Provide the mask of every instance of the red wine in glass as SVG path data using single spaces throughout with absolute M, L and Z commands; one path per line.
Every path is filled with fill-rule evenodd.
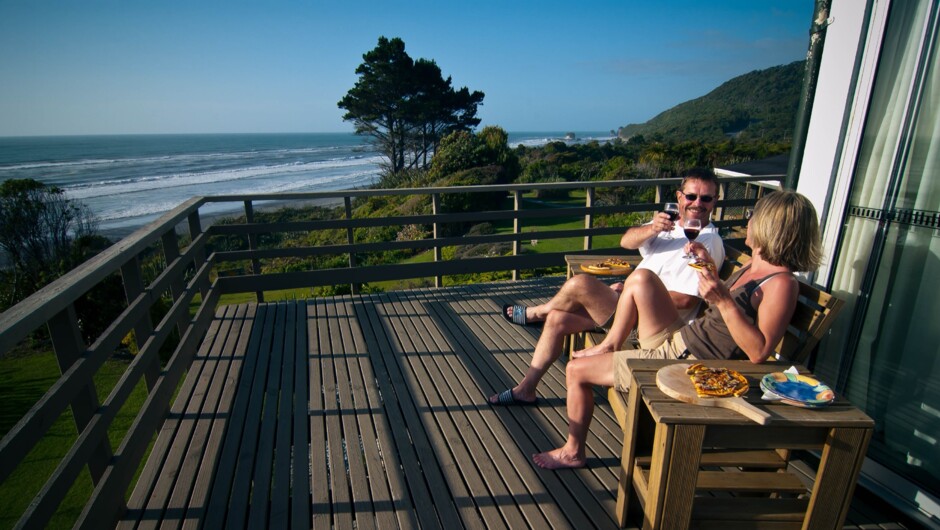
M 700 233 L 701 227 L 701 221 L 697 219 L 689 219 L 683 225 L 683 230 L 686 237 L 689 241 L 694 241 Z M 689 253 L 683 257 L 687 259 L 692 259 L 696 257 L 693 253 Z
M 677 203 L 665 203 L 664 207 L 664 211 L 669 217 L 670 221 L 675 222 L 679 217 L 679 211 Z M 666 234 L 663 239 L 673 239 L 672 234 Z

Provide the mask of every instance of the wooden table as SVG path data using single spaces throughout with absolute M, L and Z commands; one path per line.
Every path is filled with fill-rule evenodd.
M 682 403 L 667 396 L 656 386 L 656 371 L 674 361 L 636 359 L 626 361 L 633 381 L 628 395 L 617 509 L 618 521 L 625 526 L 628 506 L 637 504 L 644 514 L 643 528 L 736 527 L 826 529 L 842 528 L 874 425 L 873 420 L 840 396 L 828 408 L 808 409 L 762 400 L 758 381 L 763 374 L 784 370 L 790 366 L 771 362 L 759 365 L 744 361 L 705 361 L 706 365 L 732 367 L 747 376 L 752 386 L 746 399 L 773 415 L 768 425 L 760 425 L 730 410 Z M 786 461 L 792 449 L 819 450 L 820 462 L 811 491 L 804 487 L 798 476 L 786 470 Z
M 642 257 L 638 255 L 594 255 L 576 254 L 574 255 L 565 255 L 565 259 L 567 266 L 567 278 L 571 278 L 573 275 L 586 273 L 580 268 L 581 264 L 590 263 L 597 263 L 609 258 L 616 258 L 624 260 L 630 263 L 631 268 L 624 273 L 622 272 L 599 276 L 626 276 L 642 261 Z
M 574 254 L 572 255 L 565 255 L 565 259 L 567 266 L 567 278 L 580 274 L 589 274 L 581 269 L 581 264 L 588 263 L 596 263 L 609 258 L 616 258 L 624 260 L 630 263 L 631 267 L 628 271 L 601 275 L 596 275 L 600 278 L 612 278 L 619 277 L 616 281 L 621 281 L 629 275 L 642 260 L 642 257 L 638 255 L 602 255 Z M 586 347 L 585 337 L 585 333 L 578 333 L 565 337 L 563 344 L 563 351 L 570 353 L 582 349 Z

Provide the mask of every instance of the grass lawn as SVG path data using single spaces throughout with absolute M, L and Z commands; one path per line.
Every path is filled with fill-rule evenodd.
M 66 410 L 57 420 L 20 466 L 0 486 L 0 528 L 12 528 L 76 439 L 77 433 L 70 409 Z M 11 358 L 0 359 L 0 434 L 6 434 L 32 405 L 36 403 L 58 378 L 59 370 L 54 355 L 48 352 Z M 81 511 L 93 489 L 89 473 L 84 470 L 48 524 L 47 528 L 70 528 Z M 147 395 L 142 381 L 134 390 L 128 401 L 116 417 L 109 430 L 111 446 L 116 449 Z M 126 369 L 129 363 L 123 360 L 107 360 L 94 378 L 99 400 L 104 400 Z

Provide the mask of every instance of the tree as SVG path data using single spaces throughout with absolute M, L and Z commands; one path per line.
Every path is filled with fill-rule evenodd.
M 462 130 L 453 132 L 441 139 L 430 167 L 429 176 L 436 181 L 456 172 L 484 166 L 497 166 L 498 183 L 509 183 L 516 179 L 520 171 L 520 164 L 517 156 L 508 146 L 508 134 L 499 126 L 487 126 L 478 134 Z M 439 181 L 434 185 L 443 185 Z
M 14 303 L 76 265 L 82 252 L 73 252 L 75 241 L 86 241 L 97 233 L 97 219 L 84 204 L 68 199 L 60 188 L 46 185 L 33 179 L 9 179 L 0 184 L 0 249 L 5 255 L 12 277 L 4 303 Z
M 454 131 L 469 131 L 481 121 L 475 116 L 485 94 L 478 91 L 471 92 L 465 87 L 455 91 L 450 77 L 444 79 L 440 69 L 433 60 L 420 59 L 415 62 L 405 51 L 405 43 L 399 38 L 379 37 L 377 47 L 363 55 L 364 62 L 355 70 L 359 77 L 355 85 L 338 103 L 339 108 L 346 110 L 343 120 L 353 122 L 356 134 L 372 136 L 374 145 L 388 158 L 386 170 L 392 174 L 408 169 L 428 169 L 430 155 L 438 148 L 441 138 Z

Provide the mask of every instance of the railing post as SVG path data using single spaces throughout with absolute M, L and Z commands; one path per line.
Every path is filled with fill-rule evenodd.
M 195 209 L 188 217 L 189 233 L 192 245 L 202 233 L 200 217 L 198 209 Z M 194 256 L 195 261 L 194 266 L 197 272 L 206 260 L 205 248 L 199 248 Z M 204 298 L 207 294 L 209 289 L 209 282 L 208 277 L 200 283 L 199 287 L 200 293 Z
M 513 242 L 513 256 L 516 256 L 520 254 L 521 246 L 520 236 L 521 232 L 521 221 L 517 214 L 513 219 L 513 232 L 516 236 Z M 521 209 L 521 202 L 522 194 L 520 190 L 513 190 L 514 206 L 514 212 L 518 213 Z M 517 281 L 519 278 L 519 269 L 512 269 L 512 280 Z
M 121 272 L 126 298 L 129 305 L 144 291 L 144 285 L 140 268 L 139 256 L 135 256 L 121 267 Z M 153 325 L 149 311 L 146 311 L 139 321 L 134 324 L 135 341 L 139 352 L 141 346 L 146 343 L 147 338 L 153 333 Z M 160 370 L 159 357 L 154 355 L 152 362 L 146 367 L 145 378 L 148 390 L 152 390 L 158 379 Z
M 727 183 L 721 182 L 718 189 L 718 196 L 723 199 L 728 199 L 728 187 Z M 713 212 L 714 216 L 717 220 L 723 220 L 725 215 L 724 208 L 720 207 L 716 205 Z
M 655 203 L 659 203 L 663 201 L 662 196 L 663 198 L 663 185 L 659 184 L 658 183 L 655 187 L 655 196 L 654 201 Z
M 51 318 L 47 324 L 57 360 L 61 373 L 65 373 L 85 350 L 86 345 L 82 339 L 74 306 L 70 304 L 66 308 Z M 89 380 L 76 394 L 70 408 L 79 434 L 83 431 L 100 405 L 95 388 L 93 380 Z M 89 458 L 88 467 L 93 483 L 97 484 L 101 478 L 112 456 L 112 450 L 106 436 L 101 441 L 95 448 Z
M 349 222 L 352 218 L 352 202 L 350 196 L 345 196 L 344 199 L 345 219 Z M 355 243 L 355 236 L 353 226 L 347 226 L 347 243 L 351 248 Z M 350 250 L 348 254 L 348 265 L 350 269 L 357 267 L 357 259 L 354 251 Z M 350 284 L 351 289 L 351 293 L 355 295 L 360 293 L 360 285 L 356 283 Z
M 584 227 L 587 231 L 593 228 L 593 216 L 590 209 L 593 207 L 595 194 L 595 187 L 588 187 L 586 190 L 586 202 L 585 206 L 589 211 L 585 214 Z M 584 250 L 590 250 L 592 243 L 592 236 L 588 233 L 584 238 Z
M 162 235 L 162 244 L 167 267 L 171 267 L 169 266 L 180 257 L 177 235 L 174 229 L 170 229 Z M 174 302 L 182 297 L 185 293 L 184 281 L 182 275 L 170 279 L 170 288 L 172 297 Z M 182 314 L 176 324 L 179 335 L 182 338 L 188 325 L 188 315 Z
M 440 214 L 440 194 L 435 193 L 431 195 L 432 203 L 432 213 L 435 217 L 435 220 L 432 225 L 432 236 L 435 241 L 436 242 L 440 235 L 439 224 L 436 219 L 436 216 Z M 435 263 L 442 261 L 442 250 L 439 244 L 435 243 L 433 250 Z M 442 287 L 443 281 L 442 276 L 435 276 L 435 287 Z
M 246 218 L 246 223 L 254 223 L 253 204 L 251 200 L 246 200 L 244 203 Z M 251 232 L 248 235 L 248 243 L 249 251 L 253 251 L 256 250 L 257 244 L 257 236 Z M 253 257 L 251 261 L 252 267 L 252 273 L 255 275 L 261 275 L 261 269 L 260 260 Z M 263 291 L 256 291 L 257 303 L 264 303 L 264 295 Z

